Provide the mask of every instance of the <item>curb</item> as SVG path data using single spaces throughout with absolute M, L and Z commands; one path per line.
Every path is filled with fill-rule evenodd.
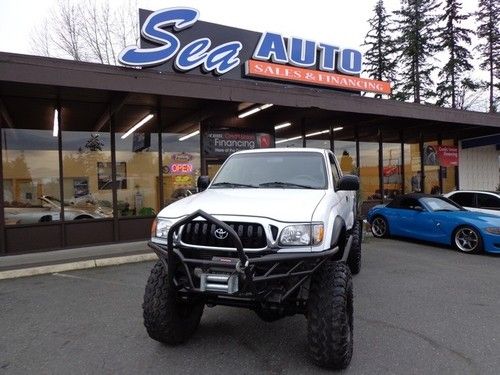
M 150 253 L 146 254 L 141 254 L 125 256 L 95 259 L 51 265 L 34 267 L 19 269 L 3 271 L 0 272 L 0 280 L 40 275 L 52 273 L 62 272 L 85 269 L 118 265 L 156 260 L 158 256 L 154 253 Z

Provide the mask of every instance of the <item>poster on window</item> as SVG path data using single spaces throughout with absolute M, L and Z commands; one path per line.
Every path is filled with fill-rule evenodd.
M 439 145 L 438 148 L 437 153 L 437 157 L 439 161 L 439 165 L 443 167 L 459 166 L 458 165 L 458 147 L 454 146 L 447 146 Z
M 424 144 L 423 154 L 424 164 L 426 166 L 438 166 L 439 162 L 437 152 L 437 145 Z
M 203 150 L 205 154 L 205 157 L 226 157 L 235 152 L 245 150 L 274 147 L 274 140 L 272 135 L 265 133 L 257 133 L 234 131 L 222 131 L 212 130 L 204 133 L 203 142 Z
M 98 178 L 98 190 L 111 190 L 113 185 L 112 182 L 112 162 L 97 162 Z M 116 185 L 117 189 L 127 189 L 126 166 L 126 162 L 116 162 Z
M 77 198 L 89 195 L 89 192 L 88 179 L 84 178 L 75 178 L 73 180 L 74 198 Z

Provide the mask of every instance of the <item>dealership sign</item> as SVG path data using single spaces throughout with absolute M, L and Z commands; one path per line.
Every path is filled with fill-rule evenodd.
M 362 72 L 362 53 L 358 50 L 295 37 L 285 38 L 281 34 L 266 32 L 261 34 L 245 30 L 199 21 L 199 12 L 195 9 L 183 7 L 175 7 L 152 12 L 140 10 L 141 30 L 141 46 L 128 46 L 119 55 L 120 63 L 127 66 L 140 67 L 150 67 L 162 71 L 167 71 L 200 74 L 210 73 L 236 79 L 253 78 L 322 86 L 348 90 L 390 94 L 390 83 L 357 77 Z
M 203 142 L 203 150 L 206 157 L 226 157 L 235 152 L 243 150 L 247 150 L 263 148 L 269 148 L 274 147 L 274 141 L 272 135 L 265 133 L 242 132 L 234 131 L 208 131 L 204 133 Z
M 458 159 L 459 161 L 458 152 L 458 147 L 456 146 L 446 146 L 441 145 L 437 146 L 437 157 L 439 161 L 439 165 L 443 167 L 459 166 L 458 165 Z

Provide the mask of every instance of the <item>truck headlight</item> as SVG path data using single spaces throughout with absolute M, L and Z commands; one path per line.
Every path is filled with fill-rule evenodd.
M 485 229 L 488 233 L 494 234 L 496 235 L 500 235 L 500 227 L 489 227 Z
M 155 237 L 167 239 L 168 232 L 173 223 L 171 220 L 160 219 L 156 219 L 153 223 L 152 232 L 152 236 Z
M 305 224 L 301 225 L 293 225 L 285 227 L 282 231 L 280 237 L 279 243 L 284 246 L 301 246 L 316 245 L 321 243 L 323 239 L 324 232 L 324 228 L 323 224 Z

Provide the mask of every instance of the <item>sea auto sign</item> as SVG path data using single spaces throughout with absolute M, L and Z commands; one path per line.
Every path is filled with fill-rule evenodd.
M 199 21 L 199 12 L 195 9 L 183 7 L 175 7 L 152 12 L 143 10 L 139 11 L 141 26 L 141 46 L 128 46 L 119 55 L 120 63 L 127 66 L 140 67 L 149 67 L 160 71 L 179 72 L 193 74 L 212 74 L 233 79 L 262 79 L 328 87 L 340 89 L 390 94 L 390 83 L 357 77 L 362 71 L 362 53 L 358 50 L 294 37 L 286 38 L 280 34 L 268 32 L 260 33 Z

